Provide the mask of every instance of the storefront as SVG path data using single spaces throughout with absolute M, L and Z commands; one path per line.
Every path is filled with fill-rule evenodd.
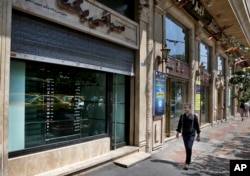
M 199 43 L 199 71 L 196 75 L 195 92 L 195 113 L 197 113 L 198 114 L 201 125 L 203 125 L 209 122 L 208 114 L 209 100 L 209 95 L 208 97 L 209 91 L 209 85 L 211 81 L 209 77 L 210 77 L 211 70 L 210 55 L 210 50 L 208 46 L 203 43 Z
M 166 19 L 166 42 L 167 46 L 170 50 L 169 54 L 170 62 L 167 66 L 168 71 L 167 82 L 167 104 L 166 127 L 166 137 L 170 137 L 175 135 L 177 126 L 179 121 L 180 115 L 183 114 L 183 103 L 188 103 L 188 93 L 189 71 L 189 64 L 188 66 L 189 58 L 189 51 L 188 29 L 183 25 L 172 17 L 167 14 Z
M 24 168 L 30 167 L 34 169 L 27 169 L 24 175 L 36 174 L 66 166 L 98 156 L 120 147 L 129 145 L 130 129 L 130 80 L 134 75 L 135 50 L 138 46 L 137 36 L 138 25 L 129 19 L 122 16 L 97 2 L 75 1 L 73 5 L 65 1 L 23 1 L 15 0 L 13 4 L 11 27 L 11 49 L 10 72 L 8 148 L 10 175 L 14 175 L 22 168 L 16 168 L 14 163 L 23 163 Z M 39 158 L 45 158 L 43 166 L 36 163 Z M 66 159 L 73 151 L 75 158 Z M 61 152 L 61 157 L 45 157 L 57 155 Z M 30 165 L 26 161 L 31 160 L 36 161 Z M 54 164 L 50 166 L 48 160 Z M 126 16 L 125 11 L 120 13 Z

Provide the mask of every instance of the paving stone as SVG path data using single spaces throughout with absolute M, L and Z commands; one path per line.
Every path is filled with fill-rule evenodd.
M 229 176 L 230 159 L 249 159 L 250 153 L 250 147 L 248 147 L 250 143 L 250 118 L 245 118 L 243 122 L 239 116 L 238 117 L 230 118 L 227 121 L 212 127 L 210 126 L 201 129 L 201 142 L 195 142 L 193 148 L 193 157 L 188 171 L 183 170 L 183 163 L 185 159 L 185 152 L 183 142 L 181 138 L 172 140 L 166 143 L 164 147 L 151 153 L 151 158 L 142 161 L 128 168 L 123 168 L 112 163 L 109 165 L 88 173 L 78 173 L 78 176 L 150 176 L 179 176 L 183 175 L 202 176 Z

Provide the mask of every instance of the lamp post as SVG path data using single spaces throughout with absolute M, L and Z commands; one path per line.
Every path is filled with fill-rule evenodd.
M 162 55 L 162 59 L 161 57 L 159 62 L 162 63 L 162 72 L 163 70 L 163 62 L 165 62 L 166 68 L 167 69 L 172 69 L 172 68 L 169 64 L 169 60 L 168 56 L 170 51 L 171 51 L 171 49 L 167 47 L 166 43 L 164 46 L 165 47 L 161 49 Z
M 202 62 L 199 66 L 199 68 L 200 69 L 196 70 L 196 76 L 199 76 L 204 74 L 205 67 Z

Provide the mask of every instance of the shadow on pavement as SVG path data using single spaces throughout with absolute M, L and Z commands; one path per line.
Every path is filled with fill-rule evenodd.
M 202 155 L 204 156 L 197 157 L 195 161 L 195 162 L 192 163 L 190 169 L 192 169 L 201 174 L 201 173 L 206 174 L 212 176 L 228 176 L 230 167 L 229 159 L 223 158 L 218 157 L 209 155 Z
M 203 155 L 205 156 L 197 157 L 195 161 L 190 164 L 189 170 L 185 172 L 186 171 L 182 172 L 182 175 L 199 176 L 203 175 L 210 176 L 228 176 L 229 174 L 229 160 L 227 159 L 211 156 Z M 171 165 L 176 168 L 182 170 L 183 164 L 173 162 L 165 160 L 155 159 L 150 161 L 153 162 L 157 162 L 169 165 Z
M 158 159 L 154 159 L 150 161 L 152 162 L 156 162 L 164 164 L 172 165 L 174 167 L 178 168 L 182 168 L 183 164 L 182 165 L 179 163 L 174 162 L 165 160 Z

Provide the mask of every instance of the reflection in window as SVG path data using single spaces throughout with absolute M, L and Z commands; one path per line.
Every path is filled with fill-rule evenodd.
M 205 45 L 201 43 L 200 44 L 200 51 L 199 49 L 200 53 L 200 65 L 201 63 L 204 67 L 205 65 L 205 70 L 208 71 L 209 71 L 209 48 Z
M 223 68 L 224 63 L 224 59 L 225 58 L 219 57 L 217 59 L 217 66 L 218 74 L 223 74 L 224 72 L 224 68 L 223 70 L 224 66 Z
M 112 130 L 112 147 L 115 148 L 120 144 L 125 142 L 126 139 L 124 138 L 126 137 L 125 132 L 126 123 L 125 114 L 125 96 L 126 92 L 125 82 L 125 76 L 121 75 L 113 75 L 113 95 L 112 99 L 114 100 L 113 103 Z
M 188 56 L 187 49 L 188 43 L 187 36 L 187 29 L 178 24 L 169 17 L 166 17 L 166 43 L 167 45 L 171 50 L 169 54 L 170 57 L 186 62 L 188 62 Z
M 170 127 L 171 132 L 170 136 L 175 135 L 175 131 L 179 120 L 180 115 L 183 114 L 183 109 L 182 107 L 183 103 L 186 103 L 187 88 L 187 84 L 185 82 L 181 82 L 176 80 L 171 80 L 171 89 L 170 110 Z
M 106 74 L 101 72 L 94 71 L 77 68 L 28 61 L 24 62 L 12 60 L 11 64 L 10 83 L 10 121 L 9 128 L 10 132 L 9 151 L 15 151 L 37 146 L 80 138 L 92 136 L 106 133 Z

